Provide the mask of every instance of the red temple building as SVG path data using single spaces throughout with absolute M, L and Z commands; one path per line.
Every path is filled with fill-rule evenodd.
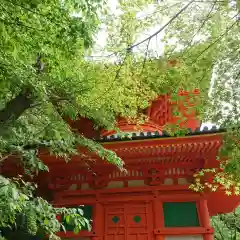
M 78 207 L 83 204 L 85 217 L 92 220 L 92 231 L 83 230 L 76 235 L 68 227 L 66 233 L 60 231 L 59 235 L 64 239 L 99 240 L 213 240 L 214 230 L 211 226 L 210 217 L 220 213 L 227 213 L 232 211 L 240 204 L 240 198 L 235 196 L 226 196 L 224 191 L 210 192 L 194 192 L 188 188 L 193 180 L 193 174 L 204 168 L 213 168 L 220 167 L 216 157 L 221 146 L 223 132 L 216 128 L 200 130 L 200 123 L 195 116 L 194 103 L 190 99 L 199 95 L 196 89 L 192 94 L 185 92 L 179 92 L 182 100 L 176 103 L 172 102 L 168 96 L 162 96 L 152 103 L 146 111 L 149 120 L 141 126 L 141 130 L 123 119 L 118 120 L 118 128 L 132 137 L 121 137 L 115 132 L 101 130 L 97 132 L 93 129 L 91 121 L 84 119 L 69 123 L 73 128 L 88 137 L 96 139 L 107 149 L 114 151 L 123 159 L 127 172 L 120 171 L 117 167 L 102 160 L 93 153 L 89 153 L 86 149 L 79 147 L 79 155 L 72 158 L 70 162 L 66 163 L 46 153 L 41 153 L 41 159 L 49 166 L 50 172 L 42 175 L 39 187 L 50 194 L 54 205 L 60 207 Z M 177 122 L 182 126 L 191 129 L 189 133 L 182 137 L 172 137 L 162 130 L 166 124 Z M 177 116 L 172 113 L 176 106 L 181 114 Z

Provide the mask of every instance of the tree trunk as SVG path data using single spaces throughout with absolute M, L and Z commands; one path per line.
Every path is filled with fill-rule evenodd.
M 5 108 L 0 111 L 0 124 L 1 126 L 0 131 L 0 135 L 3 135 L 6 131 L 8 127 L 8 123 L 12 123 L 18 119 L 24 112 L 26 110 L 30 108 L 32 103 L 33 103 L 33 98 L 31 97 L 31 93 L 29 89 L 23 89 L 16 97 L 11 100 L 6 104 Z

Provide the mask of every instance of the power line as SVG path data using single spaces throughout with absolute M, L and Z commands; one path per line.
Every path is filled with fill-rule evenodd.
M 181 14 L 196 0 L 193 0 L 191 1 L 178 12 L 164 25 L 157 31 L 153 34 L 147 38 L 146 38 L 143 40 L 135 44 L 134 44 L 128 48 L 126 50 L 130 48 L 131 49 L 132 49 L 138 46 L 143 43 L 147 42 L 148 40 L 153 38 L 153 37 L 157 35 L 161 32 L 169 25 Z
M 196 62 L 199 58 L 203 54 L 212 47 L 223 38 L 223 36 L 227 34 L 238 22 L 238 20 L 236 20 L 233 24 L 224 31 L 224 33 L 223 33 L 214 41 L 205 48 L 197 57 L 193 62 L 192 64 L 196 63 Z M 238 13 L 232 18 L 238 17 L 239 13 Z
M 186 50 L 184 51 L 183 52 L 181 56 L 181 57 L 185 54 L 187 54 L 192 47 L 191 45 L 195 37 L 201 30 L 209 19 L 211 14 L 213 11 L 217 1 L 214 1 L 210 9 L 210 10 L 207 15 L 203 20 L 200 26 L 196 32 L 193 36 L 189 44 L 188 45 Z
M 165 24 L 157 31 L 153 34 L 139 42 L 121 50 L 116 52 L 114 52 L 106 56 L 99 56 L 100 57 L 104 58 L 108 58 L 119 53 L 126 51 L 130 51 L 134 48 L 142 44 L 143 43 L 150 41 L 152 38 L 156 36 L 161 32 L 177 18 L 193 3 L 196 1 L 194 0 L 192 0 L 180 10 Z M 94 56 L 97 57 L 99 57 L 98 56 Z

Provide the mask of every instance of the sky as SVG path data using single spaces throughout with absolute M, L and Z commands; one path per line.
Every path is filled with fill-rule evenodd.
M 101 29 L 98 34 L 96 38 L 97 40 L 97 44 L 95 47 L 94 56 L 105 56 L 109 54 L 109 53 L 104 52 L 104 54 L 100 54 L 102 53 L 96 50 L 105 46 L 108 37 L 105 26 L 101 26 Z M 149 45 L 149 50 L 152 50 L 158 53 L 158 55 L 162 55 L 164 51 L 164 45 L 162 41 L 161 43 L 161 40 L 164 36 L 164 31 L 163 31 L 159 34 L 158 34 L 157 38 L 152 40 Z M 121 10 L 119 10 L 118 5 L 118 0 L 109 0 L 108 3 L 110 10 L 116 17 L 120 15 L 121 14 Z M 137 40 L 137 42 L 142 40 L 151 35 L 158 30 L 160 26 L 155 26 L 153 27 L 147 31 L 142 33 L 142 34 Z M 147 15 L 153 13 L 155 8 L 156 4 L 153 4 L 149 6 L 149 8 L 144 11 L 138 13 L 136 17 L 140 19 L 145 17 Z M 167 19 L 162 23 L 164 24 L 169 20 Z M 143 47 L 145 47 L 144 44 Z
M 165 36 L 165 31 L 163 31 L 154 39 L 152 39 L 149 45 L 149 50 L 151 50 L 155 52 L 160 56 L 164 53 L 164 49 L 165 45 L 163 41 L 160 40 Z M 106 29 L 103 25 L 97 36 L 97 44 L 95 48 L 95 52 L 92 54 L 95 56 L 103 56 L 102 53 L 97 51 L 98 47 L 102 49 L 105 45 L 107 40 L 108 35 L 107 34 Z M 169 21 L 169 18 L 165 18 L 167 19 L 163 19 L 162 24 L 160 25 L 155 26 L 149 29 L 141 35 L 137 41 L 138 42 L 153 34 L 165 24 Z M 117 16 L 122 13 L 121 12 L 118 8 L 118 0 L 109 0 L 108 4 L 111 12 L 115 14 L 117 18 Z M 137 14 L 137 18 L 143 18 L 147 15 L 153 13 L 155 9 L 156 3 L 151 5 L 150 6 L 150 7 L 144 11 L 140 12 Z M 202 130 L 205 126 L 206 127 L 210 128 L 215 125 L 209 122 L 207 122 L 202 124 L 201 128 Z M 214 74 L 213 77 L 211 81 L 210 86 L 209 94 L 211 94 L 214 81 Z M 104 56 L 108 55 L 110 53 L 103 52 Z M 172 40 L 172 43 L 174 43 L 174 40 Z M 113 61 L 115 60 L 113 57 Z

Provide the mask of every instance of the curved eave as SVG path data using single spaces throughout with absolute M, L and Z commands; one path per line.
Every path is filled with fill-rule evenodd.
M 210 216 L 214 216 L 218 214 L 225 213 L 229 213 L 234 211 L 240 204 L 240 196 L 233 195 L 231 196 L 227 196 L 223 190 L 220 190 L 216 192 L 210 192 L 208 196 L 208 208 Z
M 122 158 L 126 164 L 142 158 L 146 159 L 150 159 L 156 157 L 169 157 L 184 156 L 188 155 L 194 158 L 209 155 L 213 156 L 216 155 L 222 143 L 222 134 L 218 134 L 214 134 L 202 135 L 179 137 L 159 138 L 138 140 L 106 142 L 102 143 L 105 148 L 116 152 L 118 156 Z M 86 160 L 88 162 L 93 162 L 102 165 L 107 164 L 106 162 L 99 158 L 96 154 L 88 152 L 86 148 L 79 147 L 78 149 L 79 155 L 72 157 L 72 159 L 67 165 L 84 165 Z M 57 158 L 53 156 L 50 156 L 47 152 L 40 155 L 41 159 L 48 165 L 61 165 L 61 161 Z M 65 165 L 63 160 L 62 163 Z
M 109 136 L 104 136 L 100 139 L 95 139 L 100 143 L 112 142 L 127 141 L 140 140 L 153 139 L 157 139 L 161 138 L 162 139 L 175 138 L 179 138 L 179 136 L 172 136 L 165 131 L 160 132 L 157 131 L 153 132 L 143 132 L 135 133 L 137 132 L 130 133 L 130 137 L 128 132 L 126 135 L 122 136 L 121 136 L 117 134 L 113 134 Z M 224 133 L 227 131 L 224 129 L 217 129 L 215 125 L 211 128 L 205 127 L 202 129 L 197 128 L 194 132 L 189 129 L 189 131 L 184 137 L 198 136 L 200 135 L 219 134 Z

